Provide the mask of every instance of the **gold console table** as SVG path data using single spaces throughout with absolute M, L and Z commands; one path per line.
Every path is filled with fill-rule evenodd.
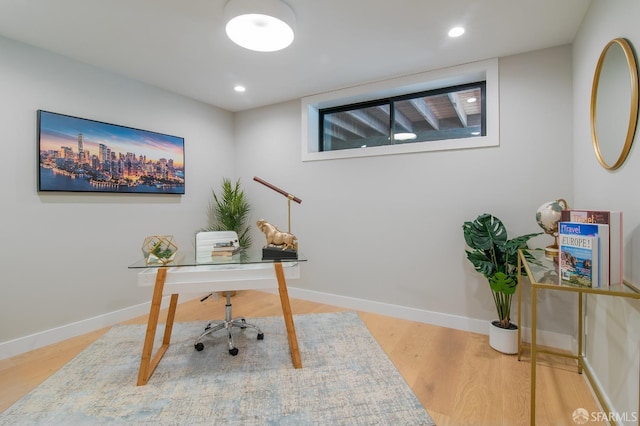
M 640 299 L 640 292 L 625 284 L 612 285 L 608 287 L 600 288 L 579 287 L 560 283 L 558 272 L 558 265 L 553 259 L 546 256 L 543 249 L 518 250 L 518 294 L 517 298 L 518 308 L 518 360 L 521 360 L 521 353 L 524 346 L 521 335 L 522 325 L 522 294 L 521 285 L 528 280 L 523 280 L 520 271 L 524 268 L 528 276 L 531 289 L 531 385 L 530 408 L 530 424 L 535 426 L 536 382 L 536 359 L 539 352 L 574 359 L 577 363 L 577 372 L 581 374 L 584 371 L 588 380 L 605 412 L 611 411 L 594 379 L 594 374 L 585 362 L 585 356 L 583 344 L 584 328 L 583 304 L 585 295 L 590 294 Z M 545 349 L 537 347 L 537 290 L 546 290 L 572 292 L 577 294 L 578 300 L 578 334 L 577 338 L 578 346 L 577 354 L 569 354 L 549 349 Z

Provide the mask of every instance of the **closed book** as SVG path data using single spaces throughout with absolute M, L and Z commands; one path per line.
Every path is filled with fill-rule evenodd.
M 570 234 L 566 234 L 559 237 L 559 274 L 562 284 L 584 287 L 598 287 L 599 275 L 599 237 L 595 236 L 586 236 Z
M 597 263 L 598 275 L 593 280 L 594 287 L 604 287 L 608 286 L 609 278 L 609 225 L 575 222 L 559 222 L 559 245 L 562 244 L 560 240 L 564 237 L 581 236 L 579 237 L 594 236 L 598 237 L 598 254 Z M 564 239 L 565 245 L 570 240 Z
M 211 254 L 213 256 L 231 256 L 240 252 L 241 251 L 240 247 L 235 249 L 219 250 L 213 250 Z
M 609 226 L 609 280 L 609 284 L 621 284 L 623 281 L 624 270 L 623 235 L 623 215 L 621 211 L 592 210 L 582 209 L 569 209 L 561 211 L 561 221 L 565 221 L 596 224 L 605 224 Z
M 237 242 L 231 241 L 226 241 L 224 242 L 218 242 L 214 243 L 213 247 L 213 251 L 227 251 L 234 250 L 238 248 L 239 248 Z

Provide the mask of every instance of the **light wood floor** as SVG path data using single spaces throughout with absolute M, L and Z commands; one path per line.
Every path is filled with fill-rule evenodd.
M 362 312 L 358 314 L 438 425 L 529 425 L 530 365 L 527 353 L 521 362 L 513 355 L 500 354 L 489 347 L 487 336 Z M 541 360 L 538 367 L 536 424 L 541 425 L 575 425 L 571 415 L 576 408 L 584 408 L 589 412 L 600 411 L 584 379 L 570 362 L 559 357 L 549 357 Z M 0 361 L 0 413 L 59 369 L 108 330 L 103 329 L 21 355 Z M 232 299 L 234 316 L 259 317 L 282 315 L 278 296 L 257 291 L 240 291 Z M 175 321 L 205 321 L 224 318 L 224 297 L 201 302 L 194 300 L 179 304 Z M 291 300 L 293 314 L 334 312 L 346 310 L 332 306 L 296 299 Z M 146 324 L 146 315 L 126 322 L 126 324 Z

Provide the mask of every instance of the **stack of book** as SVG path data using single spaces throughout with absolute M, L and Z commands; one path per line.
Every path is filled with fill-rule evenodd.
M 562 211 L 558 231 L 559 259 L 559 274 L 562 283 L 590 287 L 606 287 L 613 284 L 619 284 L 623 282 L 622 223 L 622 213 L 611 211 L 587 210 L 570 209 Z
M 237 241 L 222 241 L 214 243 L 213 249 L 211 255 L 214 257 L 230 257 L 237 253 L 241 250 L 239 246 Z

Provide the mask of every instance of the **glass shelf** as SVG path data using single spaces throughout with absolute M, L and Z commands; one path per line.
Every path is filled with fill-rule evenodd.
M 558 274 L 558 268 L 557 257 L 553 258 L 546 256 L 544 249 L 530 249 L 528 250 L 520 250 L 521 254 L 520 258 L 529 278 L 531 284 L 539 288 L 545 288 L 563 291 L 577 292 L 607 295 L 640 299 L 640 292 L 626 282 L 602 287 L 583 287 L 560 282 Z
M 244 250 L 232 256 L 213 256 L 204 260 L 196 258 L 195 251 L 178 251 L 174 259 L 166 264 L 158 263 L 148 263 L 142 258 L 136 262 L 128 266 L 129 269 L 157 268 L 164 267 L 199 266 L 204 265 L 235 265 L 258 264 L 262 263 L 271 264 L 278 262 L 286 263 L 299 262 L 303 262 L 307 260 L 304 256 L 299 253 L 297 259 L 286 258 L 280 259 L 263 259 L 261 249 L 256 250 Z

